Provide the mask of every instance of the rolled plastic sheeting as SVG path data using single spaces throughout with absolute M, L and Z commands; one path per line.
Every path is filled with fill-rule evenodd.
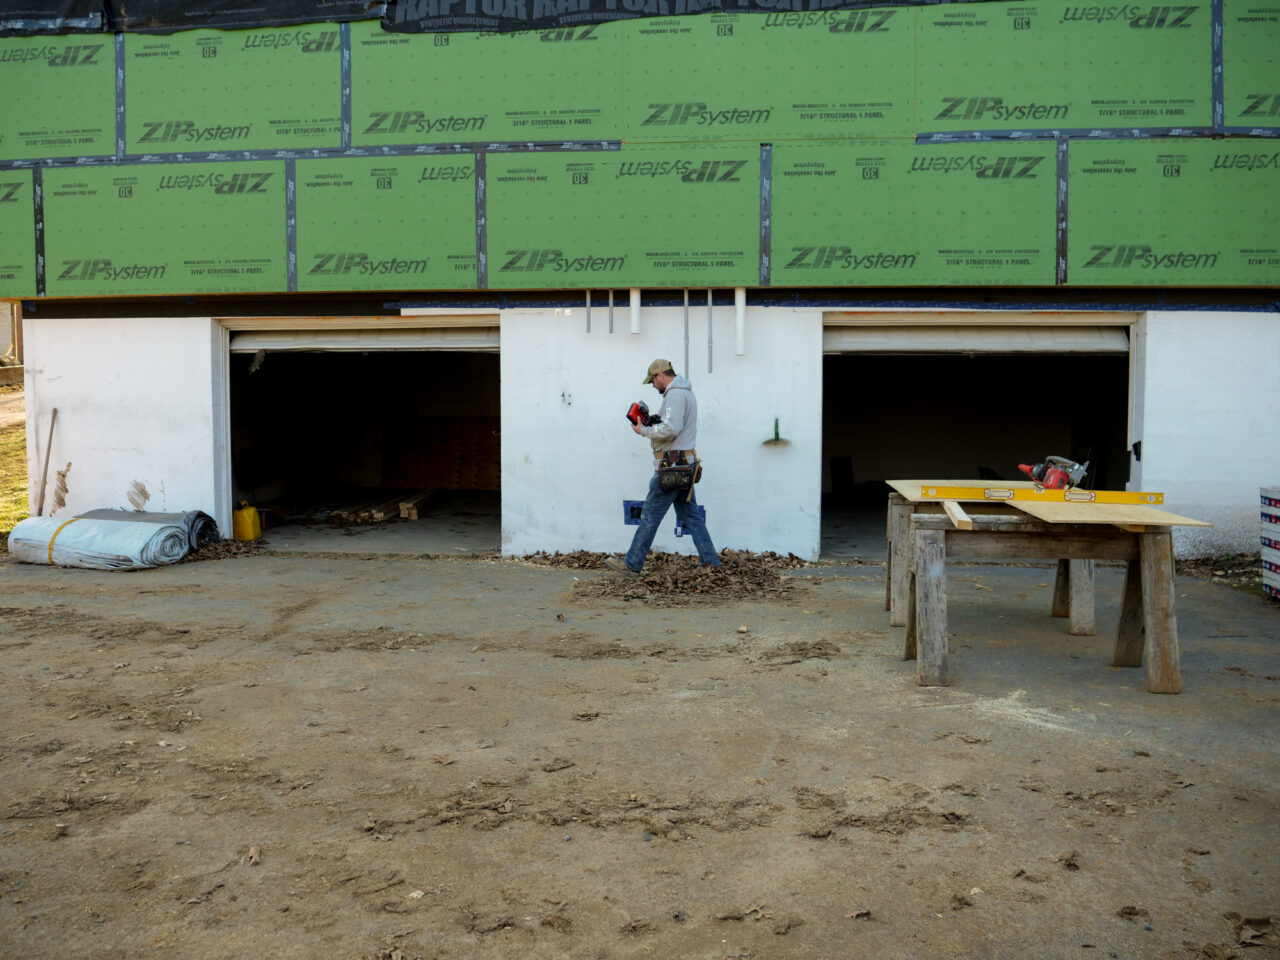
M 187 532 L 189 549 L 193 551 L 206 544 L 219 542 L 221 538 L 215 521 L 211 516 L 201 510 L 194 510 L 183 513 L 151 513 L 102 508 L 80 514 L 79 518 L 128 522 L 143 522 L 157 524 L 181 525 Z
M 9 534 L 8 547 L 10 555 L 23 562 L 105 570 L 144 569 L 176 562 L 188 554 L 188 533 L 180 525 L 75 518 L 33 517 L 19 522 Z

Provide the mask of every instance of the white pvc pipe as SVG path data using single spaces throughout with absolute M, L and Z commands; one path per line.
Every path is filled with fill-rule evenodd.
M 689 369 L 689 292 L 687 288 L 683 291 L 684 297 L 684 364 L 683 368 L 688 376 Z
M 735 296 L 736 322 L 735 354 L 739 356 L 745 355 L 746 349 L 745 339 L 746 331 L 746 291 L 744 287 L 737 287 L 734 292 Z
M 631 321 L 630 332 L 635 335 L 640 333 L 640 308 L 641 300 L 640 291 L 637 287 L 630 290 L 630 317 Z
M 713 372 L 713 291 L 708 287 L 707 294 L 707 344 L 708 374 Z

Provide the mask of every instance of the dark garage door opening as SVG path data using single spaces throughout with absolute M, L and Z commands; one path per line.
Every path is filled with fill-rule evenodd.
M 847 354 L 824 356 L 823 411 L 823 556 L 882 556 L 886 479 L 1023 479 L 1017 464 L 1041 462 L 1049 454 L 1092 463 L 1082 487 L 1123 490 L 1130 476 L 1127 443 L 1129 360 L 1125 355 L 901 355 Z
M 232 484 L 235 499 L 262 508 L 265 527 L 302 522 L 357 526 L 400 522 L 398 510 L 389 518 L 370 515 L 374 509 L 425 495 L 419 514 L 422 520 L 454 519 L 460 513 L 490 517 L 496 547 L 500 514 L 500 458 L 499 355 L 454 351 L 326 352 L 269 352 L 230 355 Z

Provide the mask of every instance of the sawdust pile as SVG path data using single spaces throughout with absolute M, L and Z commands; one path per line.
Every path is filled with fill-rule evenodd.
M 651 552 L 641 576 L 613 575 L 581 581 L 576 585 L 578 594 L 586 598 L 605 598 L 642 601 L 659 606 L 672 606 L 735 601 L 786 598 L 795 590 L 794 584 L 782 575 L 782 571 L 807 565 L 795 555 L 781 555 L 770 552 L 758 554 L 728 549 L 721 551 L 721 568 L 700 567 L 697 557 Z M 606 571 L 603 554 L 577 551 L 567 554 L 539 554 L 526 557 L 527 561 L 555 567 L 592 571 Z

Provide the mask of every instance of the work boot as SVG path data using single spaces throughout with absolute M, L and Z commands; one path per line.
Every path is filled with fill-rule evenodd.
M 610 570 L 614 572 L 632 576 L 639 576 L 639 571 L 634 570 L 628 566 L 622 558 L 615 556 L 609 556 L 605 558 L 605 564 Z

